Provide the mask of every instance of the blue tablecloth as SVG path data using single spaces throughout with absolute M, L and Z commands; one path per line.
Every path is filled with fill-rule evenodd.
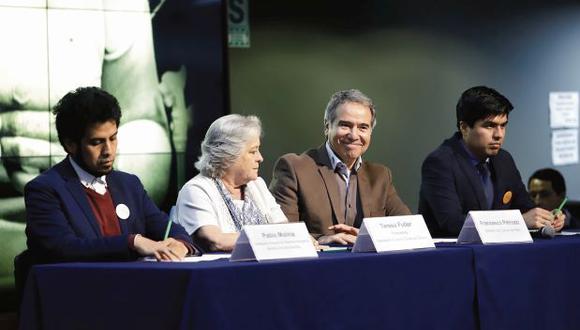
M 475 281 L 473 253 L 470 248 L 441 248 L 425 250 L 380 254 L 322 253 L 318 259 L 286 261 L 232 263 L 226 260 L 197 263 L 166 263 L 144 262 L 120 263 L 76 263 L 34 266 L 30 273 L 21 312 L 21 328 L 28 329 L 307 329 L 474 329 L 478 327 L 475 306 Z
M 559 236 L 552 240 L 538 239 L 532 244 L 513 244 L 484 246 L 480 245 L 470 246 L 474 251 L 479 317 L 482 330 L 523 329 L 580 329 L 580 286 L 576 285 L 580 279 L 580 238 Z

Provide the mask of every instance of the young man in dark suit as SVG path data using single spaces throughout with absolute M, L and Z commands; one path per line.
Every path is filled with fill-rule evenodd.
M 432 235 L 436 237 L 458 236 L 468 212 L 474 210 L 519 209 L 523 214 L 523 218 L 529 228 L 540 228 L 544 226 L 551 226 L 560 231 L 564 223 L 564 216 L 560 214 L 555 217 L 550 211 L 539 208 L 535 208 L 527 192 L 511 155 L 505 150 L 501 148 L 504 141 L 509 114 L 513 107 L 509 100 L 494 89 L 483 86 L 477 86 L 464 91 L 458 102 L 456 109 L 458 131 L 434 151 L 428 155 L 422 166 L 422 179 L 420 191 L 419 213 L 423 215 Z
M 113 166 L 117 149 L 117 137 L 121 111 L 116 98 L 97 87 L 83 87 L 66 94 L 54 108 L 58 138 L 68 155 L 65 159 L 31 181 L 25 187 L 27 251 L 23 254 L 29 263 L 44 263 L 70 261 L 129 260 L 142 256 L 153 256 L 159 260 L 178 260 L 195 251 L 190 237 L 180 225 L 172 224 L 168 238 L 164 238 L 169 217 L 159 209 L 148 196 L 139 179 L 134 175 L 114 170 Z

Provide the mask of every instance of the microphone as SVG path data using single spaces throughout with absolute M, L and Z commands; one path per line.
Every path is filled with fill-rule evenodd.
M 535 238 L 553 238 L 555 235 L 555 231 L 553 227 L 548 225 L 545 226 L 532 232 L 531 231 L 531 236 Z

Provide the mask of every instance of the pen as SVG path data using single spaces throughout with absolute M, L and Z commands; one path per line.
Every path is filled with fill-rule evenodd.
M 168 219 L 168 222 L 165 233 L 163 241 L 164 240 L 166 240 L 168 238 L 170 230 L 172 223 L 171 219 Z
M 566 202 L 567 202 L 568 198 L 566 196 L 564 199 L 556 210 L 556 214 L 557 213 L 561 212 L 562 209 Z
M 172 221 L 174 214 L 175 210 L 175 206 L 172 206 L 170 210 L 169 216 L 168 218 L 168 222 L 165 233 L 164 238 L 165 241 L 169 236 L 170 229 L 173 221 Z

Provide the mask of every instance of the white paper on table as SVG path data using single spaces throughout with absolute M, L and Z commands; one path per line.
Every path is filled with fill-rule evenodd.
M 433 238 L 433 242 L 436 243 L 457 243 L 458 238 Z
M 556 235 L 567 236 L 580 235 L 580 232 L 567 231 L 563 230 L 563 231 L 556 233 Z
M 210 261 L 227 258 L 228 259 L 230 258 L 231 254 L 225 253 L 213 253 L 209 254 L 205 254 L 200 256 L 195 256 L 185 257 L 183 260 L 177 261 L 174 262 L 195 262 Z M 146 257 L 141 259 L 143 261 L 149 261 L 147 262 L 154 261 L 158 261 L 153 257 Z

